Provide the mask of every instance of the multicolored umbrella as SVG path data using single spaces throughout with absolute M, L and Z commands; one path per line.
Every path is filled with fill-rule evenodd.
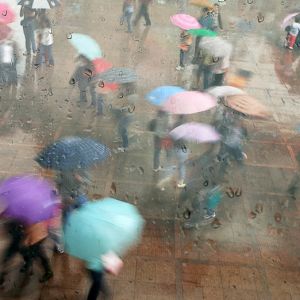
M 189 15 L 185 14 L 177 14 L 170 17 L 170 19 L 172 24 L 184 30 L 194 29 L 198 29 L 202 27 L 201 26 L 197 20 L 197 19 Z
M 172 138 L 176 140 L 181 140 L 179 139 L 185 140 L 189 142 L 203 143 L 208 142 L 215 142 L 219 141 L 221 137 L 220 136 L 218 132 L 211 125 L 193 122 L 189 123 L 186 123 L 177 127 L 170 132 L 169 134 Z
M 111 155 L 110 149 L 106 146 L 93 140 L 88 138 L 72 137 L 67 137 L 62 139 L 55 142 L 47 147 L 39 153 L 35 160 L 43 167 L 57 170 L 61 170 L 66 171 L 76 169 L 84 169 L 99 163 L 104 160 Z
M 216 86 L 218 87 L 214 87 L 207 90 L 207 92 L 211 94 L 212 95 L 217 98 L 220 97 L 230 96 L 244 94 L 246 93 L 242 90 L 238 88 L 230 86 Z
M 5 202 L 6 209 L 4 212 L 5 216 L 13 218 L 29 224 L 37 223 L 52 218 L 56 207 L 59 201 L 54 191 L 54 186 L 43 178 L 32 175 L 22 175 L 20 176 L 12 177 L 2 182 L 0 186 L 0 202 Z
M 137 81 L 137 75 L 135 71 L 129 68 L 113 68 L 101 73 L 96 76 L 96 80 L 101 80 L 105 82 L 112 83 L 124 84 L 125 83 L 131 83 Z
M 239 112 L 243 113 L 247 115 L 263 118 L 266 118 L 270 116 L 270 113 L 266 106 L 262 104 L 256 99 L 246 94 L 244 95 L 238 95 L 227 97 L 225 101 L 225 105 Z
M 73 211 L 69 217 L 64 228 L 65 247 L 65 251 L 71 255 L 81 259 L 85 261 L 90 269 L 97 270 L 103 269 L 103 262 L 100 257 L 112 251 L 118 255 L 123 255 L 128 249 L 139 241 L 143 229 L 144 221 L 135 206 L 125 202 L 111 198 L 105 198 L 105 199 L 88 203 L 79 210 Z
M 284 29 L 289 25 L 292 19 L 298 15 L 300 15 L 300 11 L 298 12 L 297 12 L 287 15 L 284 19 L 281 25 L 281 28 Z
M 73 38 L 69 39 L 68 39 L 78 52 L 80 54 L 84 56 L 91 61 L 97 58 L 103 57 L 102 56 L 102 52 L 98 44 L 94 39 L 87 35 L 76 33 L 72 33 L 71 37 Z
M 3 41 L 11 37 L 13 31 L 12 30 L 9 26 L 5 25 L 1 25 L 0 23 L 0 41 Z
M 205 7 L 211 9 L 213 9 L 213 4 L 212 4 L 207 0 L 192 0 L 189 2 L 192 6 L 193 5 L 201 7 Z
M 191 29 L 187 31 L 192 35 L 196 36 L 200 36 L 204 37 L 205 36 L 209 37 L 213 37 L 217 36 L 217 33 L 208 29 Z
M 205 111 L 210 109 L 216 106 L 217 102 L 215 98 L 209 94 L 200 92 L 190 91 L 184 92 L 178 93 L 172 96 L 163 104 L 162 109 L 168 112 L 175 114 L 191 114 Z
M 155 105 L 161 105 L 170 97 L 177 93 L 186 91 L 183 88 L 175 86 L 162 86 L 156 88 L 147 94 L 145 97 L 149 102 Z
M 15 21 L 16 16 L 13 10 L 8 4 L 4 3 L 0 3 L 0 27 L 2 23 L 3 24 L 9 24 Z

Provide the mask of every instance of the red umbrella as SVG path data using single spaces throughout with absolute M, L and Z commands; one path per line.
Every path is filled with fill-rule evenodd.
M 8 24 L 14 22 L 16 16 L 13 10 L 12 9 L 8 4 L 4 3 L 0 3 L 0 24 Z

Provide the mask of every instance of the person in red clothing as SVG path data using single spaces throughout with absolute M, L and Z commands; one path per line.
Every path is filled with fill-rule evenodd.
M 149 15 L 148 8 L 151 1 L 152 3 L 152 0 L 139 0 L 140 4 L 139 7 L 138 12 L 133 23 L 134 26 L 136 26 L 142 16 L 145 18 L 145 26 L 151 26 L 151 21 Z

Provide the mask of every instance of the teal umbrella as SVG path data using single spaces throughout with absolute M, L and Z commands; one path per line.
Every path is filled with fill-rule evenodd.
M 64 228 L 65 247 L 65 251 L 71 255 L 81 259 L 85 261 L 89 269 L 96 270 L 101 270 L 103 267 L 101 256 L 111 251 L 118 255 L 122 255 L 134 244 L 138 242 L 142 232 L 144 221 L 142 217 L 134 206 L 128 203 L 111 198 L 105 198 L 105 199 L 93 202 L 89 202 L 79 209 L 71 213 Z
M 93 60 L 97 58 L 102 57 L 102 52 L 97 42 L 89 36 L 87 35 L 77 33 L 73 33 L 67 38 L 76 49 L 79 53 L 80 54 L 84 56 L 90 60 Z
M 213 31 L 206 29 L 192 29 L 188 30 L 189 33 L 195 36 L 202 36 L 213 37 L 217 36 L 217 33 Z

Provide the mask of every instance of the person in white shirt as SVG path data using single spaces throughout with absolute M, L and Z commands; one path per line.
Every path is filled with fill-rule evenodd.
M 53 42 L 53 34 L 50 21 L 47 17 L 43 16 L 41 20 L 40 21 L 40 27 L 37 31 L 37 34 L 39 42 L 39 54 L 37 60 L 37 65 L 39 66 L 43 63 L 43 59 L 46 61 L 44 62 L 48 61 L 48 65 L 49 67 L 54 66 L 54 61 L 52 52 Z
M 296 22 L 293 22 L 290 29 L 288 39 L 288 48 L 291 50 L 293 50 L 297 37 L 300 31 L 300 23 Z

